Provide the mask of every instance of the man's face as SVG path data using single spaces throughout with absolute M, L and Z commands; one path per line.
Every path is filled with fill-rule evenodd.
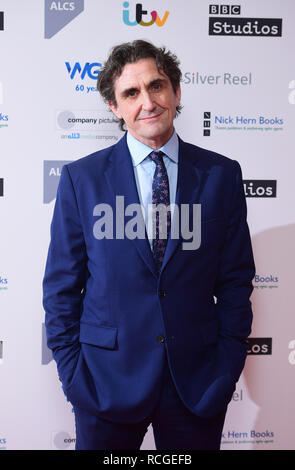
M 164 72 L 158 70 L 155 60 L 151 58 L 146 59 L 142 59 L 135 63 L 129 63 L 124 66 L 121 74 L 115 81 L 115 91 L 116 105 L 109 101 L 109 106 L 117 117 L 125 121 L 126 127 L 132 136 L 150 147 L 155 149 L 159 148 L 168 141 L 173 132 L 173 122 L 176 111 L 176 107 L 180 102 L 180 86 L 175 93 L 169 78 Z

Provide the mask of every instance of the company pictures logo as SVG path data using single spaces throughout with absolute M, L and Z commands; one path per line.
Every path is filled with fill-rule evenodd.
M 112 140 L 117 141 L 121 137 L 122 133 L 118 126 L 118 119 L 109 111 L 105 109 L 99 110 L 67 110 L 57 111 L 56 116 L 56 129 L 61 132 L 60 137 L 63 139 L 98 139 L 108 141 Z
M 70 435 L 68 432 L 64 431 L 60 431 L 58 432 L 54 432 L 52 436 L 52 445 L 53 449 L 58 449 L 63 450 L 67 449 L 68 450 L 74 450 L 75 446 L 76 438 Z
M 232 36 L 278 37 L 282 36 L 282 18 L 261 18 L 239 17 L 241 13 L 241 5 L 221 5 L 211 4 L 209 7 L 209 15 L 215 15 L 213 16 L 209 16 L 209 35 Z M 217 16 L 219 15 L 225 15 L 223 16 Z
M 165 24 L 170 12 L 166 10 L 162 18 L 159 16 L 158 12 L 154 10 L 148 13 L 148 11 L 143 9 L 143 7 L 141 3 L 136 4 L 135 11 L 135 20 L 131 21 L 130 18 L 129 6 L 131 5 L 126 0 L 123 4 L 123 21 L 126 25 L 131 26 L 141 25 L 142 26 L 150 26 L 155 23 L 157 26 L 161 27 Z M 142 18 L 147 16 L 146 15 L 150 15 L 147 22 Z
M 76 17 L 84 10 L 84 0 L 60 1 L 45 0 L 45 38 L 48 39 L 52 37 L 69 23 Z

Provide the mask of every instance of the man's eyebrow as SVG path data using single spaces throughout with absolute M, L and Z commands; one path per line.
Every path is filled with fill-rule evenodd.
M 150 86 L 148 87 L 152 86 L 156 84 L 160 84 L 162 83 L 164 84 L 168 82 L 169 81 L 165 78 L 159 78 L 161 77 L 157 78 L 151 81 L 148 86 Z
M 165 78 L 159 78 L 161 77 L 154 79 L 148 84 L 148 88 L 149 88 L 157 84 L 161 84 L 161 83 L 165 84 L 169 81 Z M 131 93 L 138 91 L 138 88 L 134 86 L 134 87 L 127 88 L 121 91 L 120 95 L 123 97 L 125 97 L 129 95 Z
M 132 92 L 135 92 L 139 89 L 136 87 L 129 87 L 131 88 L 127 88 L 123 90 L 122 90 L 120 94 L 122 97 L 127 96 Z

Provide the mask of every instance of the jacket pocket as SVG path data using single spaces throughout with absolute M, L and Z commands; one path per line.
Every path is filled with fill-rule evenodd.
M 117 335 L 118 331 L 116 327 L 113 327 L 101 325 L 96 325 L 88 323 L 82 322 L 80 324 L 80 343 L 84 343 L 108 349 L 117 349 Z

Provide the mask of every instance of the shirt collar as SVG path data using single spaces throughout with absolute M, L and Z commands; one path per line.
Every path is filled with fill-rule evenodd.
M 137 166 L 139 164 L 154 150 L 136 139 L 127 131 L 127 143 L 132 159 L 133 166 Z M 176 163 L 178 163 L 178 155 L 179 143 L 177 135 L 175 129 L 173 134 L 169 140 L 158 150 L 166 154 L 170 159 Z

